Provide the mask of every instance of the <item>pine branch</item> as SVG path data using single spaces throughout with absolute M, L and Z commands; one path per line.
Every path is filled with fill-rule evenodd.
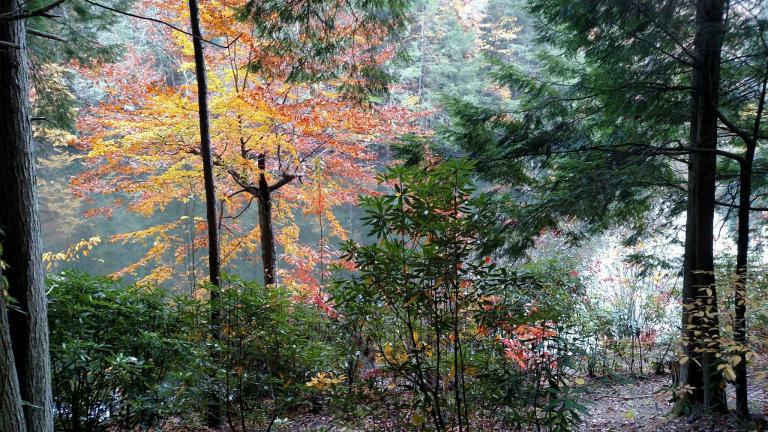
M 62 4 L 66 0 L 57 0 L 52 3 L 48 5 L 32 11 L 8 16 L 0 16 L 0 21 L 12 21 L 25 19 L 37 16 L 45 16 L 48 12 Z

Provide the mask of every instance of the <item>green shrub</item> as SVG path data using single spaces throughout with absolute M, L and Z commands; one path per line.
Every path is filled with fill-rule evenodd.
M 497 264 L 500 259 L 487 255 L 496 248 L 497 228 L 486 197 L 472 187 L 472 165 L 465 161 L 451 161 L 442 164 L 409 168 L 392 168 L 380 176 L 380 182 L 394 189 L 379 196 L 361 198 L 361 205 L 367 215 L 363 220 L 377 241 L 369 246 L 350 242 L 344 245 L 345 258 L 354 265 L 356 273 L 338 280 L 332 296 L 340 315 L 341 326 L 347 329 L 352 346 L 363 352 L 372 352 L 367 361 L 350 363 L 361 365 L 362 377 L 372 377 L 368 388 L 387 400 L 400 402 L 388 408 L 400 430 L 472 430 L 487 421 L 519 425 L 537 424 L 557 431 L 572 428 L 583 408 L 575 402 L 563 371 L 568 350 L 556 324 L 571 310 L 577 286 L 567 272 L 549 267 L 509 269 Z
M 307 384 L 317 373 L 337 367 L 333 341 L 327 329 L 329 321 L 315 306 L 292 300 L 292 294 L 280 287 L 266 287 L 234 278 L 225 278 L 217 300 L 211 303 L 209 290 L 199 290 L 197 298 L 174 296 L 159 288 L 127 286 L 111 279 L 70 271 L 49 277 L 50 299 L 51 350 L 55 408 L 58 427 L 66 432 L 99 431 L 108 424 L 127 430 L 157 426 L 172 416 L 183 417 L 191 423 L 202 421 L 211 394 L 223 403 L 226 422 L 234 426 L 269 422 L 286 410 L 304 404 L 311 405 L 317 395 Z M 212 308 L 219 310 L 221 324 L 218 341 L 211 337 L 210 319 Z
M 189 402 L 184 392 L 186 379 L 194 381 L 193 370 L 202 353 L 199 346 L 187 339 L 189 318 L 182 309 L 176 307 L 162 289 L 122 286 L 111 279 L 70 271 L 48 277 L 49 311 L 54 402 L 58 427 L 65 431 L 98 431 L 106 420 L 125 428 L 146 427 L 158 424 L 171 415 L 183 412 Z
M 231 425 L 244 427 L 250 423 L 268 423 L 289 409 L 312 404 L 313 393 L 306 384 L 316 374 L 335 367 L 337 358 L 328 329 L 329 320 L 314 305 L 296 301 L 288 290 L 273 286 L 268 287 L 234 278 L 230 278 L 225 282 L 217 301 L 211 306 L 219 308 L 221 316 L 221 337 L 217 350 L 215 391 L 225 403 L 225 412 L 227 420 Z

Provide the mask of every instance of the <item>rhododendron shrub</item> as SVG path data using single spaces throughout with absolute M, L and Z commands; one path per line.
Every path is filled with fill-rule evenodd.
M 567 385 L 562 375 L 567 348 L 556 322 L 563 319 L 563 306 L 549 307 L 569 290 L 559 283 L 541 282 L 539 275 L 522 268 L 513 270 L 500 265 L 494 251 L 500 246 L 495 243 L 496 217 L 489 209 L 487 196 L 474 190 L 470 162 L 459 160 L 408 168 L 395 167 L 378 177 L 389 190 L 381 195 L 364 197 L 360 201 L 366 215 L 363 220 L 375 241 L 371 244 L 345 243 L 342 257 L 355 265 L 335 283 L 332 297 L 339 325 L 349 331 L 351 368 L 343 372 L 347 377 L 360 376 L 383 400 L 398 401 L 404 429 L 428 426 L 435 430 L 475 429 L 479 420 L 530 423 L 552 417 L 551 413 L 575 412 L 575 405 L 564 406 L 563 389 Z

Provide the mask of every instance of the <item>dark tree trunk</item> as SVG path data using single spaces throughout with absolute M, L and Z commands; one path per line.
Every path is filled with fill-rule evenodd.
M 199 120 L 201 151 L 203 166 L 205 193 L 206 214 L 208 233 L 209 273 L 210 283 L 216 287 L 211 290 L 211 313 L 210 324 L 212 337 L 216 342 L 220 337 L 220 313 L 216 304 L 219 294 L 217 289 L 220 285 L 220 264 L 218 223 L 216 215 L 216 200 L 210 132 L 210 124 L 207 91 L 207 77 L 202 41 L 202 32 L 199 17 L 199 10 L 197 0 L 189 0 L 190 17 L 193 41 L 196 77 L 198 92 Z M 213 427 L 220 426 L 222 422 L 221 404 L 216 395 L 212 395 L 210 399 L 207 420 L 208 425 Z
M 741 165 L 740 178 L 740 191 L 738 215 L 737 254 L 736 260 L 735 307 L 734 332 L 734 340 L 742 349 L 746 349 L 746 324 L 745 320 L 748 265 L 751 194 L 752 168 L 752 161 L 754 157 L 754 146 L 748 145 L 746 157 Z M 740 353 L 741 361 L 735 366 L 736 382 L 736 410 L 739 416 L 745 418 L 749 416 L 746 360 L 744 351 Z
M 273 285 L 276 281 L 275 275 L 276 269 L 276 250 L 272 220 L 272 212 L 271 189 L 264 174 L 266 166 L 265 159 L 266 157 L 264 153 L 258 155 L 258 166 L 260 170 L 257 199 L 258 203 L 260 234 L 260 241 L 262 250 L 262 254 L 264 281 L 264 285 Z
M 691 146 L 693 150 L 690 157 L 688 187 L 688 196 L 683 297 L 684 302 L 683 327 L 686 354 L 690 359 L 681 370 L 681 383 L 692 386 L 696 390 L 685 400 L 699 405 L 706 410 L 726 408 L 722 385 L 722 375 L 716 368 L 716 354 L 719 350 L 719 323 L 715 282 L 713 252 L 714 230 L 716 149 L 718 134 L 718 120 L 717 115 L 724 4 L 722 0 L 698 0 L 696 4 L 696 17 L 697 33 L 694 40 L 694 54 L 691 131 Z
M 54 431 L 51 404 L 51 383 L 46 299 L 44 285 L 37 204 L 35 193 L 35 177 L 28 103 L 28 81 L 25 26 L 24 20 L 0 21 L 0 41 L 7 43 L 0 47 L 0 200 L 0 227 L 5 261 L 8 267 L 5 271 L 9 293 L 18 303 L 19 311 L 9 309 L 8 316 L 11 342 L 21 397 L 27 402 L 23 409 L 27 430 L 37 432 Z M 24 4 L 18 0 L 0 0 L 0 14 L 13 14 L 24 9 Z
M 740 179 L 737 244 L 736 273 L 736 280 L 734 294 L 735 309 L 734 328 L 734 340 L 741 347 L 740 362 L 735 366 L 736 382 L 736 410 L 738 415 L 743 418 L 749 418 L 747 369 L 746 364 L 747 335 L 746 318 L 746 302 L 748 282 L 748 260 L 750 236 L 750 220 L 753 168 L 754 160 L 765 103 L 766 92 L 768 85 L 768 73 L 763 79 L 754 126 L 751 139 L 744 139 L 746 146 L 746 150 L 740 166 Z
M 5 293 L 3 292 L 2 282 L 0 282 L 0 431 L 9 432 L 26 432 L 26 427 L 22 407 L 22 401 L 16 373 L 15 365 L 10 338 L 8 330 L 7 310 L 5 300 Z

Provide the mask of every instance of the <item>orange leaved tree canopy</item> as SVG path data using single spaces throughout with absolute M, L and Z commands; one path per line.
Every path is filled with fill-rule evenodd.
M 307 264 L 323 260 L 323 244 L 319 251 L 299 243 L 299 226 L 295 217 L 302 213 L 316 215 L 328 237 L 344 238 L 347 234 L 332 211 L 338 206 L 354 202 L 359 193 L 371 190 L 376 160 L 375 145 L 412 130 L 407 113 L 399 108 L 356 103 L 339 93 L 344 80 L 355 80 L 354 76 L 339 77 L 330 82 L 292 82 L 280 66 L 284 60 L 265 48 L 269 43 L 255 36 L 248 24 L 238 22 L 228 2 L 209 1 L 202 4 L 201 18 L 208 38 L 226 47 L 206 50 L 209 78 L 212 151 L 220 211 L 222 261 L 251 260 L 260 251 L 265 283 L 276 283 L 277 244 L 281 246 L 285 259 L 295 271 L 283 271 L 283 282 L 318 288 L 306 274 Z M 98 76 L 105 93 L 102 102 L 88 110 L 79 121 L 81 136 L 76 144 L 86 152 L 83 157 L 87 169 L 71 181 L 74 191 L 80 195 L 114 195 L 116 205 L 125 205 L 128 210 L 149 218 L 174 204 L 193 202 L 202 196 L 196 90 L 192 76 L 192 42 L 187 35 L 154 27 L 148 29 L 149 43 L 161 45 L 165 55 L 150 56 L 147 49 L 135 48 L 125 54 L 122 62 L 83 73 Z M 205 246 L 205 220 L 183 216 L 176 220 L 113 236 L 112 241 L 150 244 L 147 253 L 139 260 L 116 273 L 121 276 L 148 267 L 144 281 L 161 282 L 172 278 L 175 265 L 189 260 L 189 250 Z M 173 22 L 185 23 L 185 4 L 164 2 L 149 6 Z M 380 49 L 368 60 L 385 63 L 392 55 L 391 50 Z M 365 50 L 371 35 L 365 35 L 357 49 Z M 89 215 L 111 212 L 111 208 L 90 210 Z M 258 210 L 255 222 L 249 210 L 253 204 Z M 338 55 L 358 56 L 352 48 Z M 191 241 L 184 239 L 189 231 L 193 233 Z

